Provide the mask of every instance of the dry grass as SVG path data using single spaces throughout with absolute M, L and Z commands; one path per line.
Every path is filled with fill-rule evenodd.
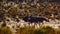
M 10 28 L 5 27 L 1 27 L 0 30 L 0 34 L 13 34 L 13 33 Z

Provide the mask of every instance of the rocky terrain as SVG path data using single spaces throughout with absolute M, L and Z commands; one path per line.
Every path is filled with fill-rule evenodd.
M 33 27 L 38 28 L 40 26 L 48 26 L 46 25 L 53 27 L 54 28 L 58 28 L 59 25 L 60 27 L 60 2 L 57 2 L 60 0 L 54 1 L 53 1 L 49 0 L 51 1 L 45 0 L 46 1 L 42 0 L 43 1 L 36 0 L 34 1 L 30 0 L 32 1 L 24 0 L 25 1 L 20 0 L 16 1 L 16 0 L 15 1 L 11 0 L 13 1 L 9 0 L 4 1 L 4 0 L 2 2 L 2 0 L 0 2 L 0 27 L 5 27 L 6 26 L 12 28 L 12 31 L 13 29 L 15 33 L 16 32 L 15 29 L 18 28 L 22 27 L 35 26 Z

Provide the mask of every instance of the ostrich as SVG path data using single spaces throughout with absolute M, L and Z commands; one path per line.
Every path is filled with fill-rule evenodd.
M 29 17 L 27 16 L 22 19 L 24 20 L 25 22 L 30 22 L 28 23 L 30 26 L 32 23 L 34 23 L 34 27 L 37 26 L 37 24 L 40 25 L 40 23 L 44 24 L 43 21 L 46 21 L 49 22 L 49 20 L 43 17 L 31 17 L 31 16 Z M 41 22 L 39 23 L 39 22 Z

